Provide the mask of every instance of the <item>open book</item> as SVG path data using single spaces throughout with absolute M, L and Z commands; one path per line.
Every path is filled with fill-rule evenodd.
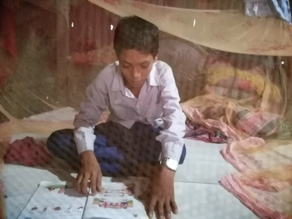
M 143 193 L 147 187 L 145 184 L 138 181 L 125 181 L 121 182 L 102 182 L 102 191 L 94 196 L 93 195 L 83 196 L 76 192 L 70 185 L 65 182 L 56 183 L 48 182 L 42 182 L 38 187 L 19 217 L 19 219 L 50 219 L 54 218 L 67 219 L 128 219 L 141 219 L 148 218 L 143 203 L 138 199 Z

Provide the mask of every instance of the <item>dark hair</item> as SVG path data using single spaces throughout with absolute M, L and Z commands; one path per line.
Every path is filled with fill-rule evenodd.
M 128 49 L 134 49 L 144 53 L 150 54 L 154 56 L 158 55 L 159 43 L 159 31 L 157 26 L 143 19 L 136 16 L 132 16 L 130 17 L 125 17 L 120 20 L 117 26 L 115 31 L 114 42 L 114 49 L 117 56 L 119 56 L 122 51 Z

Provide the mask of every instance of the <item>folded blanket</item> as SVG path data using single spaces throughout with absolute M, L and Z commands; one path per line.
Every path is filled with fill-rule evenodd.
M 288 165 L 282 167 L 252 171 L 242 173 L 233 174 L 222 179 L 220 183 L 223 187 L 233 194 L 245 205 L 261 218 L 282 219 L 291 219 L 292 217 L 292 170 L 292 165 Z
M 251 137 L 244 140 L 234 141 L 228 144 L 221 152 L 224 158 L 241 172 L 223 178 L 220 182 L 223 187 L 233 194 L 245 205 L 261 218 L 289 219 L 292 218 L 292 149 L 292 139 L 287 139 L 283 140 L 279 139 L 267 140 L 266 141 L 260 138 Z
M 268 140 L 266 141 L 260 138 L 252 137 L 239 141 L 234 141 L 228 144 L 221 152 L 222 156 L 238 170 L 241 171 L 246 171 L 252 169 L 272 168 L 276 166 L 292 165 L 292 139 L 284 140 Z

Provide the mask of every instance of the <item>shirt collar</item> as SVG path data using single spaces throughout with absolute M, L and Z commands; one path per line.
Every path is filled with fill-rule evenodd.
M 147 76 L 147 80 L 150 86 L 158 86 L 160 85 L 159 81 L 159 77 L 158 73 L 157 66 L 156 67 L 157 62 L 155 62 L 152 67 L 152 69 L 148 77 Z
M 120 91 L 124 92 L 125 87 L 124 86 L 123 78 L 121 74 L 119 66 L 119 62 L 117 60 L 115 63 L 115 68 L 116 68 L 114 77 L 113 82 L 111 87 L 111 91 Z M 156 63 L 158 62 L 155 62 L 152 67 L 152 69 L 148 77 L 147 76 L 147 81 L 150 86 L 158 86 L 160 85 L 159 81 L 159 77 L 157 68 Z
M 119 63 L 117 60 L 115 63 L 115 72 L 112 85 L 111 87 L 111 91 L 123 91 L 123 80 L 122 76 L 120 72 Z

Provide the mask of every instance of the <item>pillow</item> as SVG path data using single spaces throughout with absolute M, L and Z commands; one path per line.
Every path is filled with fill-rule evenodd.
M 243 131 L 251 136 L 258 136 L 260 137 L 269 136 L 273 134 L 277 131 L 278 123 L 278 117 L 272 114 L 264 112 L 259 111 L 257 112 L 246 109 L 242 109 L 236 113 L 235 114 L 233 118 L 234 126 L 238 129 L 242 131 Z
M 268 91 L 269 98 L 269 102 L 276 104 L 280 103 L 282 99 L 281 93 L 279 87 L 272 83 L 268 76 L 269 76 L 269 71 L 268 73 L 264 71 L 265 68 L 263 64 L 256 64 L 255 61 L 249 60 L 244 60 L 227 57 L 218 56 L 214 55 L 210 55 L 207 60 L 206 69 L 205 68 L 206 78 L 206 84 L 203 90 L 204 94 L 215 94 L 225 96 L 231 98 L 237 99 L 250 98 L 260 99 L 263 97 L 264 93 Z

